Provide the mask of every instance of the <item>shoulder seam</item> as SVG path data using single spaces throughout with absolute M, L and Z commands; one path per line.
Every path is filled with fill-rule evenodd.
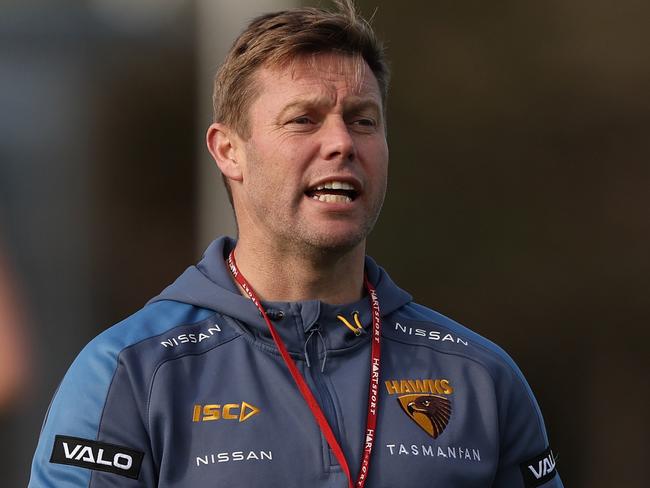
M 470 356 L 461 352 L 445 351 L 438 349 L 429 344 L 415 344 L 391 337 L 381 336 L 388 340 L 396 342 L 410 346 L 423 347 L 434 351 L 438 353 L 443 354 L 462 357 L 471 361 L 482 367 L 488 374 L 492 379 L 493 383 L 496 384 L 497 383 L 488 366 L 484 364 L 476 358 Z
M 146 428 L 151 433 L 150 414 L 151 396 L 152 394 L 156 376 L 161 367 L 165 364 L 189 356 L 200 356 L 208 353 L 221 346 L 241 337 L 243 336 L 240 332 L 238 334 L 222 342 L 215 344 L 210 348 L 200 352 L 190 351 L 183 352 L 176 356 L 169 358 L 163 358 L 155 367 L 151 376 L 146 402 Z
M 468 332 L 467 337 L 472 343 L 476 347 L 481 349 L 491 357 L 495 358 L 501 365 L 506 367 L 509 372 L 515 376 L 524 390 L 529 403 L 535 415 L 540 432 L 543 440 L 548 444 L 548 437 L 542 419 L 541 411 L 531 389 L 522 373 L 510 355 L 498 345 L 474 331 L 448 318 L 454 328 L 448 326 L 431 319 L 416 309 L 417 313 L 425 318 L 424 322 L 428 322 L 445 328 L 451 330 L 458 328 Z M 429 310 L 428 308 L 413 302 L 409 304 Z M 427 344 L 416 344 L 422 346 L 438 351 Z M 483 341 L 491 344 L 495 347 L 489 347 L 485 344 L 481 343 Z

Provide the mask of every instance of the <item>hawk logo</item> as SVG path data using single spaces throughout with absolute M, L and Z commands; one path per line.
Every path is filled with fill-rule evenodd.
M 397 400 L 404 413 L 430 436 L 435 439 L 441 435 L 449 423 L 452 411 L 451 401 L 445 396 L 454 392 L 448 380 L 444 379 L 427 379 L 425 380 L 403 380 L 399 381 L 389 380 L 385 382 L 389 394 L 408 393 L 398 396 Z
M 435 395 L 417 395 L 405 395 L 398 397 L 398 401 L 403 410 L 411 419 L 434 439 L 438 437 L 445 429 L 449 421 L 451 414 L 451 403 L 446 397 Z

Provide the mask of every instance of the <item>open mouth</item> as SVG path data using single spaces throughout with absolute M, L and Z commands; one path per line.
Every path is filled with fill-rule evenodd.
M 308 197 L 321 202 L 334 203 L 350 203 L 356 199 L 359 193 L 352 184 L 340 181 L 331 181 L 315 186 L 307 190 L 305 193 Z

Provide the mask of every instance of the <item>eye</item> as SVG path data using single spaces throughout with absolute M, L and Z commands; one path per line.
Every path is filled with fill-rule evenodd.
M 376 123 L 373 119 L 367 118 L 360 118 L 362 119 L 355 120 L 354 123 L 361 126 L 373 127 L 377 124 Z
M 363 132 L 372 132 L 376 129 L 377 125 L 377 121 L 373 118 L 369 117 L 356 117 L 350 121 L 350 125 L 358 131 Z
M 293 119 L 288 123 L 292 124 L 303 125 L 312 124 L 314 123 L 312 119 L 310 117 L 306 116 L 300 116 Z
M 311 115 L 307 114 L 303 114 L 292 118 L 288 120 L 284 123 L 284 127 L 289 131 L 296 132 L 310 132 L 315 129 L 317 124 L 317 120 Z

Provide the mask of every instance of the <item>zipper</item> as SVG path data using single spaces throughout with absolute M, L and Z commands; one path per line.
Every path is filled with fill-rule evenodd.
M 321 401 L 321 408 L 325 416 L 329 423 L 332 430 L 340 444 L 342 443 L 341 435 L 334 405 L 331 395 L 328 388 L 323 379 L 324 372 L 322 374 L 318 358 L 318 345 L 321 341 L 311 339 L 307 346 L 308 354 L 312 359 L 311 363 L 315 367 L 308 367 L 307 369 L 314 384 Z M 330 467 L 334 464 L 331 450 L 328 445 L 329 463 Z M 313 327 L 317 334 L 320 330 L 317 322 Z M 316 357 L 316 361 L 312 360 Z

